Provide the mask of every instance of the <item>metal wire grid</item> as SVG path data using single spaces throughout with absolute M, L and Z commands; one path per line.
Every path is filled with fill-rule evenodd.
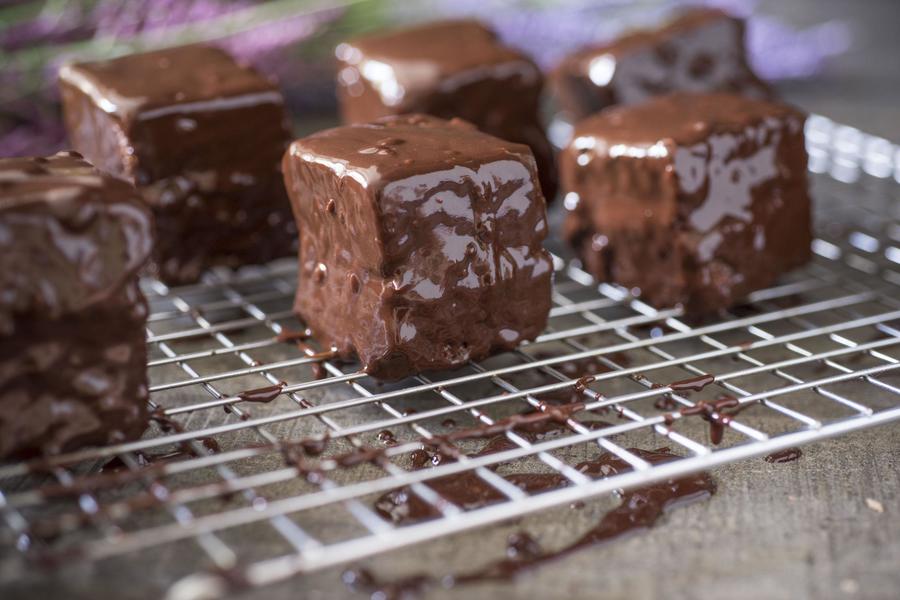
M 258 585 L 601 494 L 606 494 L 900 419 L 900 293 L 900 204 L 897 200 L 900 154 L 893 144 L 813 116 L 806 128 L 819 218 L 814 263 L 777 286 L 751 295 L 746 304 L 707 323 L 687 323 L 679 308 L 656 310 L 617 285 L 597 284 L 575 263 L 558 258 L 550 326 L 539 339 L 515 352 L 451 373 L 414 377 L 397 385 L 383 386 L 326 352 L 277 340 L 286 327 L 296 329 L 290 310 L 296 275 L 293 263 L 273 264 L 234 276 L 212 272 L 201 285 L 175 289 L 148 280 L 151 408 L 180 425 L 173 430 L 154 430 L 137 442 L 75 452 L 44 462 L 39 473 L 28 463 L 0 465 L 0 513 L 6 525 L 3 540 L 29 557 L 99 560 L 191 539 L 201 550 L 194 575 L 177 584 L 172 593 L 180 597 L 225 590 L 224 574 L 240 569 L 243 584 Z M 584 407 L 568 416 L 564 433 L 536 439 L 506 427 L 511 450 L 467 456 L 464 440 L 458 460 L 418 471 L 408 468 L 408 455 L 453 426 L 446 419 L 489 425 L 524 410 L 542 410 L 547 394 L 577 394 Z M 708 441 L 703 423 L 677 412 L 717 393 L 727 393 L 780 423 L 768 432 L 738 414 L 727 421 L 727 439 L 718 447 Z M 429 480 L 472 472 L 505 500 L 472 509 L 458 506 L 428 485 Z M 373 509 L 373 497 L 406 486 L 441 517 L 411 524 L 393 523 Z M 575 448 L 580 454 L 610 452 L 634 467 L 630 472 L 594 480 L 572 466 Z M 528 494 L 503 476 L 512 465 L 560 474 L 570 484 L 545 493 Z M 292 440 L 313 436 L 330 440 L 312 476 L 281 456 Z M 653 466 L 626 448 L 635 436 L 664 438 L 683 458 Z M 269 527 L 280 551 L 267 557 L 245 547 L 228 532 L 246 526 Z M 389 430 L 397 442 L 351 467 L 341 467 L 339 458 L 356 449 L 361 458 Z M 716 382 L 697 394 L 672 389 L 668 383 L 711 372 Z M 284 383 L 280 397 L 268 404 L 250 404 L 240 391 Z M 182 447 L 180 460 L 144 465 L 145 454 Z M 593 382 L 566 375 L 566 365 L 591 359 Z M 130 474 L 110 479 L 92 476 L 111 458 Z M 599 425 L 593 417 L 607 411 L 620 421 Z M 668 394 L 676 410 L 653 403 Z M 344 516 L 322 519 L 322 510 Z

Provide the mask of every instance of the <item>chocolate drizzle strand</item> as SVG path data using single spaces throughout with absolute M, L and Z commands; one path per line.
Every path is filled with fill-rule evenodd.
M 261 403 L 268 403 L 276 399 L 282 392 L 286 385 L 285 381 L 275 385 L 243 391 L 236 395 L 244 402 Z
M 707 386 L 715 381 L 715 376 L 708 374 L 704 374 L 695 377 L 677 381 L 670 383 L 668 387 L 674 391 L 683 391 L 687 390 L 700 392 Z

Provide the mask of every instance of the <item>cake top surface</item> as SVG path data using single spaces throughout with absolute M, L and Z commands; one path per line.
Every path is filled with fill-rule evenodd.
M 720 9 L 701 7 L 686 10 L 669 22 L 656 29 L 650 29 L 633 31 L 606 43 L 587 47 L 571 55 L 566 61 L 576 61 L 602 54 L 611 54 L 615 56 L 621 56 L 636 50 L 661 44 L 684 34 L 713 23 L 724 21 L 732 21 L 736 19 Z
M 364 60 L 382 60 L 389 63 L 430 63 L 447 75 L 486 65 L 513 62 L 530 62 L 523 54 L 502 44 L 492 30 L 476 20 L 444 20 L 395 30 L 354 39 L 338 46 L 335 53 L 339 59 L 354 65 Z
M 60 70 L 60 79 L 78 88 L 90 97 L 103 111 L 125 118 L 149 119 L 174 112 L 219 110 L 265 103 L 282 103 L 282 97 L 275 84 L 250 67 L 240 65 L 227 53 L 217 48 L 199 45 L 190 45 L 128 55 L 109 60 L 67 65 Z
M 365 187 L 396 181 L 414 175 L 451 169 L 458 166 L 474 166 L 501 160 L 533 163 L 533 156 L 527 146 L 508 142 L 481 132 L 467 122 L 457 119 L 446 120 L 424 115 L 413 114 L 382 118 L 372 123 L 351 125 L 325 130 L 293 142 L 288 151 L 290 156 L 327 166 L 340 176 L 350 177 Z
M 793 118 L 800 123 L 805 115 L 796 108 L 785 104 L 724 93 L 699 93 L 677 92 L 634 105 L 613 107 L 583 120 L 575 128 L 572 144 L 577 150 L 602 139 L 609 146 L 616 144 L 649 145 L 669 140 L 679 144 L 691 144 L 706 138 L 715 130 L 743 131 L 747 126 L 764 120 Z
M 491 30 L 475 20 L 438 21 L 437 22 L 356 39 L 339 45 L 336 49 L 336 56 L 351 70 L 358 70 L 359 77 L 368 81 L 387 106 L 408 106 L 422 93 L 453 93 L 461 87 L 478 81 L 520 78 L 527 84 L 538 83 L 542 77 L 537 66 L 523 54 L 502 44 Z
M 49 157 L 28 157 L 0 159 L 0 211 L 36 201 L 59 205 L 77 196 L 79 190 L 104 190 L 104 196 L 120 195 L 133 197 L 134 189 L 125 182 L 102 173 L 96 169 L 76 152 L 61 152 Z
M 123 181 L 99 172 L 75 153 L 65 152 L 49 157 L 0 159 L 0 290 L 0 333 L 9 329 L 11 313 L 32 311 L 54 318 L 101 301 L 120 290 L 124 282 L 133 277 L 149 256 L 152 242 L 152 220 L 149 212 L 132 186 Z

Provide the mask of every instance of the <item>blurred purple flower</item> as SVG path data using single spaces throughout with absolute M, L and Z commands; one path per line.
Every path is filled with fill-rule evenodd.
M 748 26 L 747 38 L 751 62 L 756 71 L 764 78 L 772 80 L 805 78 L 816 74 L 824 68 L 829 58 L 843 53 L 850 47 L 852 39 L 849 26 L 844 22 L 830 21 L 798 31 L 774 19 L 760 16 L 750 19 Z
M 205 21 L 263 4 L 261 0 L 79 0 L 50 4 L 33 18 L 9 25 L 0 25 L 0 156 L 49 153 L 61 147 L 65 139 L 59 115 L 55 75 L 62 62 L 75 57 L 54 50 L 42 64 L 17 59 L 23 54 L 63 44 L 94 38 L 127 40 L 137 35 L 162 38 L 181 26 Z M 441 16 L 474 16 L 492 24 L 504 40 L 532 55 L 543 68 L 549 68 L 574 49 L 613 38 L 626 27 L 653 26 L 674 9 L 684 5 L 686 0 L 658 0 L 642 3 L 638 10 L 630 0 L 574 0 L 556 3 L 511 2 L 500 0 L 433 0 L 426 4 L 398 2 L 387 3 L 388 21 L 400 18 L 437 18 Z M 292 52 L 298 43 L 313 37 L 326 24 L 342 16 L 343 8 L 309 13 L 300 2 L 297 11 L 254 28 L 214 41 L 240 59 L 279 79 L 291 105 L 298 113 L 333 106 L 332 66 L 328 61 Z M 849 28 L 842 22 L 828 22 L 800 30 L 756 12 L 756 0 L 705 0 L 709 3 L 748 18 L 748 45 L 753 64 L 763 77 L 774 79 L 807 77 L 821 70 L 829 58 L 846 50 L 850 43 Z M 0 6 L 22 3 L 0 0 Z
M 62 63 L 79 57 L 56 51 L 41 65 L 23 71 L 15 53 L 94 38 L 127 40 L 137 35 L 165 35 L 176 27 L 205 21 L 262 4 L 257 0 L 98 0 L 94 2 L 83 0 L 65 3 L 63 10 L 45 10 L 33 18 L 0 30 L 0 60 L 0 156 L 48 154 L 60 149 L 65 142 L 64 130 L 60 120 L 56 75 Z M 302 79 L 306 82 L 301 93 L 294 89 L 287 90 L 289 98 L 302 99 L 302 104 L 316 106 L 333 103 L 331 73 L 287 54 L 293 46 L 315 34 L 322 25 L 339 17 L 342 9 L 308 12 L 299 2 L 297 12 L 216 41 L 240 60 L 253 64 L 268 74 L 287 80 Z
M 798 30 L 778 20 L 755 12 L 757 0 L 708 0 L 704 2 L 681 0 L 664 0 L 642 3 L 638 11 L 633 3 L 622 0 L 579 0 L 558 4 L 533 5 L 521 2 L 505 2 L 497 0 L 433 0 L 434 11 L 445 16 L 473 16 L 491 24 L 506 42 L 531 55 L 542 68 L 551 68 L 569 53 L 583 46 L 605 42 L 629 28 L 652 26 L 663 19 L 674 10 L 689 5 L 705 4 L 718 7 L 748 20 L 748 49 L 752 63 L 762 76 L 771 79 L 781 79 L 807 77 L 820 71 L 829 58 L 847 50 L 851 40 L 849 28 L 845 23 L 833 21 Z M 399 9 L 403 16 L 410 16 L 409 9 Z
M 55 43 L 71 41 L 90 35 L 92 27 L 84 21 L 84 10 L 75 3 L 65 4 L 62 10 L 53 12 L 45 11 L 32 20 L 13 24 L 0 31 L 0 50 L 7 52 L 13 52 L 40 43 Z
M 50 118 L 37 119 L 14 127 L 4 134 L 0 134 L 0 157 L 7 156 L 33 156 L 50 154 L 64 147 L 65 137 L 65 131 L 58 119 Z
M 244 1 L 227 2 L 222 0 L 130 0 L 126 3 L 119 0 L 101 0 L 94 8 L 91 19 L 95 23 L 97 35 L 124 37 L 186 24 L 199 22 L 251 6 L 251 3 Z
M 343 11 L 337 9 L 291 15 L 283 19 L 260 26 L 219 40 L 215 43 L 235 56 L 260 68 L 267 66 L 276 70 L 285 66 L 283 52 L 286 48 L 305 40 L 320 30 L 321 26 L 338 18 Z

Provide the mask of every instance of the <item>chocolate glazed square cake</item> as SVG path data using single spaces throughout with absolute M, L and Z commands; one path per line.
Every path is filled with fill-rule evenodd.
M 565 58 L 553 72 L 549 80 L 562 111 L 570 120 L 577 121 L 611 105 L 640 103 L 655 96 L 678 91 L 695 92 L 729 92 L 762 99 L 773 97 L 772 91 L 753 71 L 747 61 L 744 38 L 744 22 L 718 9 L 696 8 L 688 10 L 669 23 L 655 30 L 639 31 L 625 35 L 610 43 L 583 49 Z
M 577 124 L 573 140 L 560 156 L 566 214 L 563 233 L 589 271 L 599 280 L 639 289 L 642 298 L 659 307 L 683 303 L 689 312 L 701 314 L 730 306 L 753 291 L 773 284 L 780 275 L 809 261 L 812 236 L 810 199 L 807 187 L 807 160 L 803 131 L 805 116 L 791 106 L 727 94 L 697 94 L 677 93 L 637 105 L 611 108 Z
M 138 285 L 138 272 L 149 256 L 152 242 L 152 216 L 130 184 L 100 173 L 75 153 L 61 153 L 48 158 L 0 159 L 0 380 L 0 458 L 57 453 L 84 445 L 122 442 L 140 436 L 147 424 L 147 387 L 145 333 L 147 305 Z
M 259 264 L 296 253 L 296 232 L 279 170 L 280 159 L 291 137 L 282 97 L 276 85 L 248 67 L 241 66 L 222 50 L 201 46 L 188 46 L 126 56 L 108 61 L 70 65 L 61 69 L 59 77 L 66 125 L 72 146 L 100 168 L 134 182 L 154 213 L 158 236 L 153 258 L 158 277 L 169 285 L 195 282 L 204 270 L 214 266 L 238 267 L 248 264 Z
M 378 378 L 395 379 L 426 370 L 455 368 L 534 338 L 544 329 L 550 308 L 551 258 L 541 244 L 547 234 L 546 209 L 529 147 L 494 138 L 461 121 L 447 121 L 424 115 L 409 115 L 327 130 L 293 142 L 283 160 L 286 184 L 301 233 L 299 281 L 294 308 L 323 344 L 335 348 L 344 356 L 357 356 L 367 372 Z
M 557 192 L 557 178 L 553 150 L 548 141 L 539 115 L 543 76 L 536 64 L 523 54 L 503 44 L 492 30 L 474 20 L 448 20 L 353 39 L 339 45 L 335 51 L 340 64 L 337 81 L 339 98 L 345 123 L 365 123 L 384 116 L 408 113 L 423 113 L 447 119 L 457 117 L 472 123 L 485 132 L 505 140 L 529 145 L 537 162 L 543 194 L 551 202 Z

